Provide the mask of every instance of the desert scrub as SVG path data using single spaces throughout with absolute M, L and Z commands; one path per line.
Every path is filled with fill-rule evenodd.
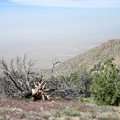
M 94 104 L 95 103 L 93 98 L 84 98 L 80 97 L 78 100 L 78 102 L 83 103 L 89 103 Z
M 60 111 L 52 110 L 50 112 L 52 117 L 53 116 L 56 118 L 60 118 L 61 116 L 61 115 Z
M 63 116 L 60 118 L 54 119 L 57 120 L 73 120 L 69 117 L 67 116 Z
M 76 109 L 72 109 L 70 110 L 63 110 L 62 114 L 66 116 L 70 116 L 73 117 L 77 116 L 81 116 L 80 111 L 79 111 Z
M 51 117 L 51 113 L 48 111 L 44 111 L 42 112 L 41 113 L 41 117 L 46 120 L 48 120 L 49 117 Z
M 41 116 L 39 112 L 31 111 L 30 111 L 28 115 L 28 119 L 31 120 L 42 120 L 40 119 L 41 117 Z
M 120 119 L 115 117 L 109 116 L 102 116 L 98 119 L 101 120 L 120 120 Z
M 22 111 L 19 113 L 20 120 L 21 119 L 27 118 L 26 117 L 26 113 Z

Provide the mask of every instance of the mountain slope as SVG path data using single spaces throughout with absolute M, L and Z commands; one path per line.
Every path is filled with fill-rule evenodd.
M 91 49 L 88 51 L 75 57 L 75 58 L 70 59 L 62 63 L 55 68 L 53 73 L 51 74 L 55 76 L 62 75 L 68 75 L 76 71 L 82 70 L 82 69 L 86 68 L 87 70 L 94 66 L 96 64 L 101 61 L 103 61 L 109 58 L 114 57 L 115 59 L 116 64 L 119 65 L 120 65 L 120 40 L 111 40 L 109 41 L 104 43 L 99 46 L 95 47 L 96 48 Z M 47 77 L 51 75 L 50 70 L 46 70 L 43 72 L 43 76 L 44 75 Z

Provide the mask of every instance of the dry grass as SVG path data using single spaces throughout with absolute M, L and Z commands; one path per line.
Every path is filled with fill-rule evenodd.
M 31 102 L 24 100 L 6 99 L 0 99 L 0 120 L 21 120 L 19 119 L 26 120 L 120 120 L 120 107 L 106 106 L 98 106 L 92 103 L 91 101 L 87 100 L 83 101 L 82 103 L 78 102 L 70 101 L 53 101 L 51 102 L 47 101 L 43 102 L 41 101 L 35 102 Z

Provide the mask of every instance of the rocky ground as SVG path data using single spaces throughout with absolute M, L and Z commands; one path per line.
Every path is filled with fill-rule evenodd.
M 43 101 L 45 102 L 39 101 L 35 102 L 31 102 L 28 100 L 20 100 L 14 99 L 0 98 L 0 120 L 39 120 L 120 120 L 120 107 L 106 106 L 98 106 L 94 104 L 88 100 L 72 101 L 67 101 L 63 100 L 59 101 Z

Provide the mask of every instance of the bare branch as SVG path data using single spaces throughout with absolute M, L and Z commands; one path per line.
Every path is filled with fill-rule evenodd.
M 31 60 L 27 62 L 26 58 L 27 60 L 27 58 L 25 53 L 23 60 L 19 57 L 16 58 L 16 61 L 12 59 L 10 62 L 9 67 L 6 62 L 2 57 L 2 61 L 1 59 L 0 61 L 2 68 L 4 77 L 8 80 L 14 83 L 10 85 L 14 85 L 19 91 L 23 92 L 30 91 L 32 89 L 31 86 L 33 83 L 31 82 L 35 81 L 33 80 L 37 78 L 36 74 L 33 69 L 34 63 L 36 63 Z M 12 89 L 12 86 L 11 87 Z
M 52 62 L 53 67 L 52 67 L 51 72 L 52 74 L 54 70 L 56 65 L 60 63 L 60 61 L 56 60 L 56 59 L 55 57 L 55 62 Z
M 18 86 L 16 82 L 10 74 L 6 71 L 4 71 L 4 74 L 11 79 L 11 80 L 18 89 L 22 92 L 24 92 L 24 90 L 20 87 Z

